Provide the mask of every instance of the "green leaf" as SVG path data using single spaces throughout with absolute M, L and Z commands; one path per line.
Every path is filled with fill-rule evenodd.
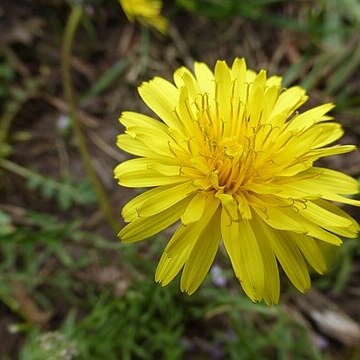
M 80 101 L 83 103 L 87 101 L 93 97 L 101 93 L 111 86 L 111 85 L 127 68 L 130 64 L 130 59 L 123 59 L 114 64 L 110 69 L 105 72 L 95 81 L 87 92 L 81 96 Z

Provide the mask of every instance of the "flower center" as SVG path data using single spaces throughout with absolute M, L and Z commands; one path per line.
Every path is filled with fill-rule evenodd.
M 203 160 L 206 164 L 209 170 L 209 179 L 214 189 L 218 190 L 223 189 L 224 192 L 229 193 L 235 193 L 239 191 L 245 191 L 254 175 L 256 175 L 256 170 L 254 167 L 255 152 L 250 148 L 243 145 L 234 137 L 232 138 L 224 138 L 218 143 L 213 142 L 211 147 L 209 153 L 203 154 Z
M 247 115 L 245 103 L 241 105 L 243 111 L 229 111 L 226 116 L 218 107 L 217 101 L 211 102 L 207 93 L 197 96 L 192 108 L 188 97 L 186 110 L 190 124 L 187 122 L 189 137 L 185 142 L 186 147 L 177 140 L 177 144 L 184 150 L 176 153 L 177 157 L 181 159 L 187 169 L 183 171 L 195 179 L 194 185 L 205 190 L 215 190 L 230 194 L 242 193 L 249 190 L 254 179 L 259 177 L 259 171 L 268 160 L 262 148 L 273 130 L 271 126 L 260 124 L 260 118 L 257 124 L 253 124 Z M 229 105 L 229 110 L 240 106 L 240 102 L 232 99 Z M 188 168 L 196 169 L 195 173 Z

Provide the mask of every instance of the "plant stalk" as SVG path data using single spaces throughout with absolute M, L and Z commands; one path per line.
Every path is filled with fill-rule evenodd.
M 68 106 L 68 111 L 73 123 L 74 132 L 77 142 L 81 158 L 96 194 L 100 205 L 109 224 L 115 232 L 118 232 L 119 227 L 114 215 L 109 199 L 92 165 L 84 134 L 83 134 L 78 115 L 77 117 L 76 104 L 74 94 L 72 77 L 71 58 L 75 35 L 79 25 L 83 12 L 81 5 L 74 5 L 68 19 L 65 30 L 63 41 L 62 66 L 63 74 L 63 86 L 64 96 Z

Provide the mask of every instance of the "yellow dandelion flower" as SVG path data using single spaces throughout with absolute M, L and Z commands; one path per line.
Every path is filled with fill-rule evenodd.
M 157 76 L 139 87 L 140 96 L 162 121 L 133 112 L 124 112 L 119 120 L 127 130 L 118 137 L 117 144 L 120 148 L 138 157 L 122 163 L 115 168 L 115 175 L 120 185 L 134 188 L 155 187 L 134 198 L 123 207 L 122 214 L 128 224 L 118 233 L 123 242 L 130 243 L 148 238 L 179 221 L 179 225 L 166 247 L 156 270 L 155 280 L 165 286 L 181 271 L 181 290 L 189 294 L 195 293 L 207 274 L 222 240 L 236 275 L 245 293 L 255 302 L 264 299 L 267 304 L 278 303 L 280 288 L 278 264 L 282 267 L 287 276 L 297 289 L 303 292 L 310 288 L 308 264 L 321 275 L 327 268 L 319 245 L 319 240 L 338 247 L 342 242 L 338 236 L 354 238 L 360 228 L 356 221 L 329 201 L 360 206 L 360 201 L 343 196 L 358 193 L 358 181 L 343 173 L 313 165 L 319 158 L 353 151 L 356 147 L 349 145 L 330 145 L 343 135 L 342 127 L 326 114 L 335 106 L 328 103 L 300 113 L 296 111 L 308 98 L 304 89 L 296 85 L 285 90 L 281 85 L 281 76 L 268 77 L 263 69 L 258 73 L 248 70 L 244 59 L 236 58 L 231 68 L 223 61 L 218 61 L 213 72 L 203 63 L 195 63 L 194 75 L 184 66 L 174 73 L 175 85 Z
M 132 22 L 136 19 L 141 23 L 146 26 L 150 26 L 154 27 L 161 32 L 164 33 L 166 32 L 168 25 L 167 20 L 162 16 L 160 14 L 162 6 L 162 2 L 159 0 L 119 0 L 122 7 L 126 15 L 130 22 Z

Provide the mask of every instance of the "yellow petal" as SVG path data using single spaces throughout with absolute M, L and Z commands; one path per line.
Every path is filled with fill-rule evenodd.
M 255 79 L 257 75 L 257 73 L 253 70 L 249 70 L 249 68 L 246 72 L 246 79 L 245 81 L 250 84 L 255 81 Z
M 216 103 L 218 107 L 218 116 L 221 118 L 215 117 L 217 118 L 213 120 L 221 121 L 221 119 L 226 119 L 230 118 L 231 104 L 230 100 L 231 98 L 231 87 L 232 89 L 230 71 L 225 61 L 217 61 L 215 68 L 214 75 L 216 87 L 215 93 L 215 97 Z
M 308 169 L 313 165 L 314 159 L 308 159 L 310 160 L 300 162 L 296 162 L 289 165 L 283 168 L 281 168 L 277 171 L 276 176 L 292 177 Z M 297 160 L 295 159 L 291 159 L 295 161 Z
M 239 219 L 238 212 L 238 204 L 237 202 L 232 195 L 228 194 L 218 193 L 220 194 L 216 194 L 216 197 L 220 199 L 223 208 L 227 213 L 231 221 L 236 221 Z
M 259 245 L 249 221 L 242 221 L 238 223 L 239 235 L 239 245 L 241 254 L 242 264 L 240 265 L 243 270 L 243 278 L 239 279 L 246 284 L 246 288 L 250 288 L 254 296 L 253 301 L 259 301 L 263 297 L 264 279 L 264 267 L 260 250 Z
M 170 160 L 171 159 L 172 161 L 176 160 L 170 150 L 169 144 L 172 140 L 169 135 L 165 133 L 160 129 L 154 129 L 136 126 L 138 127 L 133 126 L 128 128 L 127 132 L 136 139 L 144 143 L 150 150 L 147 156 L 150 156 L 155 153 L 166 157 Z
M 149 116 L 130 111 L 126 111 L 121 114 L 121 116 L 119 119 L 120 123 L 126 127 L 127 128 L 133 127 L 137 127 L 151 129 L 155 131 L 161 131 L 165 132 L 167 128 L 165 124 L 162 123 L 158 120 L 154 119 Z
M 304 292 L 309 289 L 311 285 L 308 270 L 305 262 L 302 255 L 299 250 L 298 247 L 291 238 L 288 237 L 288 232 L 284 231 L 279 231 L 273 230 L 272 232 L 268 231 L 268 239 L 275 254 L 279 262 L 290 280 L 299 291 Z
M 255 206 L 255 210 L 263 221 L 275 229 L 282 230 L 288 230 L 300 234 L 308 235 L 329 243 L 338 247 L 342 242 L 337 236 L 323 229 L 315 222 L 311 219 L 302 215 L 294 206 L 279 208 L 269 206 L 263 210 Z
M 214 77 L 213 73 L 206 64 L 197 62 L 195 62 L 194 69 L 196 78 L 199 85 L 199 87 L 202 93 L 207 93 L 212 97 L 214 93 Z
M 195 222 L 199 220 L 203 214 L 205 207 L 205 197 L 203 193 L 197 193 L 192 199 L 189 204 L 184 214 L 182 215 L 181 220 L 184 225 L 187 225 L 191 223 Z
M 314 186 L 325 187 L 329 191 L 339 194 L 357 194 L 359 191 L 359 182 L 350 176 L 340 172 L 334 170 L 323 168 L 318 168 L 314 167 L 311 172 L 315 173 L 319 171 L 320 172 L 319 176 L 312 179 L 308 179 L 307 181 L 312 183 Z
M 139 217 L 138 214 L 138 209 L 144 201 L 145 201 L 154 197 L 160 190 L 161 192 L 161 187 L 157 188 L 145 191 L 139 195 L 132 199 L 127 203 L 124 206 L 121 213 L 123 217 L 125 222 L 130 222 L 135 220 Z
M 166 249 L 162 255 L 156 270 L 155 277 L 155 281 L 161 283 L 162 286 L 166 286 L 170 282 L 171 282 L 181 269 L 184 265 L 187 260 L 192 249 L 192 246 L 190 245 L 182 251 L 171 257 L 168 256 Z
M 202 282 L 207 274 L 212 264 L 219 246 L 221 236 L 220 225 L 220 207 L 219 207 L 212 218 L 202 232 L 199 238 L 194 245 L 183 270 L 180 283 L 181 291 L 188 293 L 190 295 L 195 292 Z
M 120 163 L 114 170 L 114 172 L 115 178 L 119 179 L 122 175 L 127 173 L 130 172 L 136 171 L 145 170 L 147 169 L 148 159 L 144 158 L 135 158 L 137 159 L 133 159 Z
M 146 0 L 135 0 L 137 1 L 129 0 L 120 0 L 120 3 L 124 11 L 130 22 L 132 22 L 136 19 L 141 23 L 146 26 L 152 26 L 162 33 L 166 32 L 168 26 L 167 19 L 160 15 L 162 4 L 162 2 L 158 0 L 154 0 L 150 1 Z
M 167 81 L 159 77 L 155 77 L 149 82 L 144 82 L 138 89 L 140 95 L 143 100 L 148 106 L 151 109 L 169 126 L 174 128 L 178 128 L 179 124 L 174 112 L 177 105 L 178 97 L 178 91 L 174 85 Z
M 118 183 L 125 187 L 135 188 L 152 187 L 173 184 L 179 183 L 184 181 L 184 178 L 181 176 L 165 176 L 154 171 L 147 170 L 143 170 L 135 171 L 125 174 L 118 178 Z
M 185 197 L 184 195 L 180 196 L 177 193 L 178 190 L 187 189 L 188 191 L 189 182 L 178 185 L 161 186 L 144 192 L 131 200 L 123 207 L 122 211 L 122 215 L 125 221 L 128 222 L 132 221 L 139 217 L 142 217 L 154 215 L 156 213 L 166 209 L 166 206 L 162 205 L 159 204 L 165 200 L 162 199 L 167 197 L 167 201 L 171 203 L 167 207 L 171 206 Z M 151 214 L 147 213 L 148 209 L 152 204 L 156 207 L 157 211 Z M 175 193 L 175 198 L 169 196 L 169 193 Z
M 247 100 L 247 94 L 248 84 L 246 83 L 247 79 L 246 80 L 247 68 L 246 63 L 244 58 L 236 58 L 232 66 L 231 73 L 231 80 L 232 78 L 234 89 L 233 87 L 233 92 L 232 96 L 236 96 L 236 93 L 240 100 L 243 101 Z
M 266 82 L 266 85 L 268 88 L 273 87 L 280 87 L 282 82 L 282 77 L 278 76 L 272 76 L 268 78 Z
M 334 108 L 334 104 L 328 103 L 329 104 L 324 104 L 316 107 L 312 109 L 306 111 L 298 115 L 293 119 L 291 121 L 288 127 L 288 130 L 292 131 L 293 130 L 301 130 L 305 128 L 309 127 L 318 122 L 322 120 L 325 114 Z
M 316 127 L 317 128 L 321 131 L 317 136 L 315 140 L 312 145 L 312 148 L 319 148 L 330 144 L 341 138 L 343 136 L 344 132 L 341 125 L 337 123 L 326 123 L 322 124 L 318 124 Z
M 305 258 L 314 269 L 316 271 L 321 274 L 322 274 L 326 271 L 326 267 L 325 260 L 321 251 L 317 243 L 313 238 L 306 235 L 302 235 L 293 233 L 288 233 L 289 238 L 293 240 L 297 245 Z
M 360 230 L 360 227 L 357 221 L 344 211 L 339 208 L 333 204 L 330 203 L 326 201 L 320 199 L 313 202 L 318 205 L 324 209 L 333 213 L 348 220 L 348 221 L 352 224 L 345 229 L 343 229 L 339 228 L 334 222 L 333 226 L 328 226 L 327 229 L 336 233 L 338 233 L 343 236 L 351 238 L 355 238 Z
M 239 77 L 241 77 L 242 80 L 245 81 L 245 78 L 247 69 L 246 62 L 244 58 L 235 58 L 231 69 L 231 75 L 232 79 Z
M 163 230 L 171 225 L 179 219 L 189 203 L 189 199 L 185 199 L 173 205 L 171 208 L 165 210 L 162 212 L 150 217 L 138 218 L 127 225 L 120 231 L 118 235 L 123 242 L 130 243 L 139 241 L 150 237 Z
M 265 103 L 264 92 L 264 86 L 266 79 L 266 71 L 261 71 L 257 76 L 250 88 L 249 99 L 247 109 L 247 114 L 249 117 L 250 122 L 249 125 L 254 127 L 258 126 L 260 122 L 260 118 L 263 113 L 263 108 Z
M 328 193 L 324 193 L 322 197 L 323 199 L 330 200 L 335 202 L 347 204 L 360 207 L 360 200 L 350 199 L 352 198 L 342 197 L 344 196 Z
M 328 226 L 341 227 L 348 227 L 353 223 L 348 219 L 333 213 L 320 206 L 316 205 L 313 201 L 307 201 L 303 206 L 297 205 L 300 214 L 306 218 L 319 225 L 319 226 L 327 228 Z
M 196 79 L 192 73 L 185 67 L 180 67 L 174 74 L 174 80 L 175 84 L 179 89 L 185 87 L 192 99 L 195 99 L 200 92 L 199 89 Z
M 196 141 L 197 138 L 201 137 L 201 131 L 196 120 L 195 113 L 190 102 L 190 98 L 187 90 L 184 86 L 180 89 L 179 102 L 177 109 L 179 118 L 179 122 L 183 123 L 184 133 L 192 139 L 194 141 L 188 144 L 190 145 L 197 142 Z
M 136 158 L 124 162 L 118 165 L 114 170 L 114 175 L 120 185 L 128 187 L 148 187 L 165 185 L 174 184 L 186 181 L 184 177 L 179 175 L 171 176 L 166 176 L 156 171 L 149 168 L 149 164 L 157 162 L 147 158 Z
M 284 124 L 286 120 L 290 113 L 294 111 L 299 107 L 305 102 L 306 102 L 307 98 L 305 90 L 298 86 L 294 86 L 286 90 L 280 94 L 272 111 L 269 116 L 268 122 L 272 123 L 275 125 Z M 283 114 L 283 121 L 274 121 L 276 115 Z
M 154 170 L 159 173 L 164 175 L 165 176 L 174 176 L 181 175 L 181 166 L 179 165 L 170 165 L 165 163 L 155 162 L 157 163 L 149 162 L 147 169 Z M 168 160 L 167 158 L 164 162 Z
M 264 96 L 264 101 L 263 118 L 264 120 L 268 118 L 270 113 L 271 113 L 278 98 L 280 89 L 278 85 L 274 85 L 270 86 L 269 83 L 269 79 L 266 83 L 267 88 L 266 88 Z
M 239 279 L 242 286 L 246 294 L 254 301 L 259 301 L 263 298 L 264 280 L 264 268 L 260 249 L 252 228 L 249 221 L 231 222 L 226 211 L 223 208 L 221 216 L 221 228 L 224 244 L 232 263 L 235 273 Z
M 317 149 L 312 150 L 311 155 L 314 161 L 323 157 L 335 155 L 342 154 L 354 151 L 356 150 L 356 147 L 352 145 L 336 145 L 334 146 L 325 148 Z
M 244 195 L 244 194 L 240 192 L 241 193 L 236 194 L 235 197 L 238 203 L 238 209 L 242 219 L 245 220 L 249 220 L 252 218 L 252 214 L 248 201 Z
M 204 204 L 204 210 L 202 215 L 201 220 L 191 223 L 187 225 L 182 224 L 177 230 L 174 234 L 169 243 L 167 247 L 167 254 L 171 257 L 181 252 L 191 244 L 196 243 L 204 230 L 208 225 L 209 221 L 213 218 L 216 211 L 219 205 L 219 201 L 210 197 L 206 197 Z
M 117 143 L 116 143 L 119 148 L 131 154 L 139 156 L 150 156 L 154 155 L 154 154 L 147 145 L 131 136 L 127 134 L 120 134 L 117 138 Z
M 214 73 L 215 81 L 218 83 L 223 83 L 227 85 L 231 85 L 231 79 L 230 70 L 225 61 L 220 61 L 220 60 L 216 62 Z M 225 97 L 228 101 L 230 97 Z M 230 91 L 228 88 L 227 92 L 229 93 Z
M 191 182 L 186 182 L 177 185 L 171 186 L 166 186 L 157 188 L 156 194 L 153 193 L 151 197 L 146 199 L 138 208 L 137 211 L 140 217 L 145 217 L 152 216 L 169 208 L 178 202 L 189 196 L 194 190 L 191 187 Z
M 253 208 L 263 221 L 272 227 L 279 230 L 290 230 L 299 233 L 305 234 L 307 231 L 306 227 L 301 223 L 300 218 L 296 216 L 298 214 L 291 208 L 278 208 L 271 206 L 267 206 L 263 209 L 256 207 Z
M 339 235 L 343 235 L 342 234 L 343 229 L 337 227 L 337 231 L 333 231 L 327 227 L 326 231 L 316 224 L 311 222 L 304 218 L 301 218 L 301 222 L 306 226 L 307 230 L 308 230 L 307 235 L 323 241 L 335 246 L 339 246 L 342 244 L 342 240 L 337 236 L 329 231 L 331 231 Z
M 278 267 L 275 255 L 270 242 L 268 239 L 269 237 L 273 236 L 272 228 L 268 227 L 256 214 L 251 222 L 253 230 L 258 242 L 263 262 L 264 270 L 264 294 L 263 294 L 265 302 L 269 305 L 276 304 L 279 302 L 280 290 L 280 280 Z
M 333 170 L 313 167 L 305 172 L 298 174 L 300 180 L 296 182 L 296 177 L 293 177 L 292 181 L 286 184 L 281 184 L 280 186 L 282 190 L 278 195 L 285 198 L 291 198 L 316 199 L 321 198 L 342 203 L 350 204 L 356 206 L 360 206 L 360 201 L 358 200 L 346 198 L 337 194 L 357 194 L 359 191 L 359 185 L 358 181 L 347 175 Z M 307 175 L 309 179 L 301 179 L 301 177 Z

